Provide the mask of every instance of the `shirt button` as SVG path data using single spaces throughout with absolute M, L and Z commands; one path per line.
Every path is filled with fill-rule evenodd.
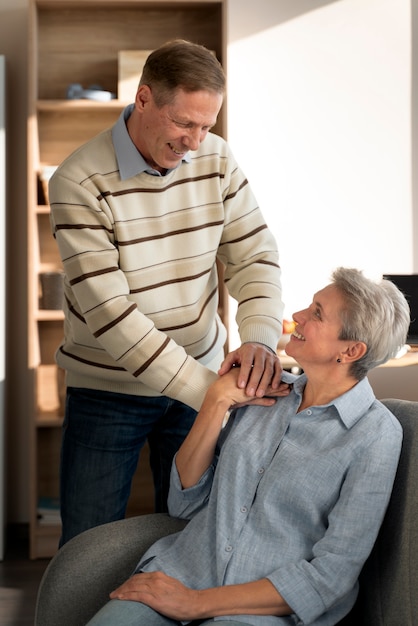
M 247 512 L 247 508 L 246 506 L 242 506 L 240 509 L 241 513 L 245 513 Z
M 310 409 L 309 408 L 306 412 L 306 413 L 308 416 L 312 415 L 312 410 Z
M 228 552 L 231 552 L 232 550 L 232 546 L 228 545 L 227 545 L 225 549 L 227 553 Z
M 258 471 L 259 474 L 263 474 L 264 472 L 264 468 L 259 468 Z

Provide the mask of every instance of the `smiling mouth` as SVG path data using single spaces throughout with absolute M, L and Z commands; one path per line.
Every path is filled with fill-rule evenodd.
M 179 151 L 175 149 L 173 145 L 169 144 L 170 149 L 172 150 L 175 155 L 179 157 L 183 157 L 185 153 L 184 151 Z
M 305 337 L 299 333 L 295 330 L 294 331 L 292 334 L 294 337 L 302 341 L 305 341 Z

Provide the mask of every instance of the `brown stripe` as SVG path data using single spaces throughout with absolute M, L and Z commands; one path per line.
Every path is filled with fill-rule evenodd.
M 129 316 L 132 312 L 136 310 L 137 308 L 136 304 L 132 304 L 127 310 L 123 312 L 123 314 L 119 316 L 111 322 L 100 329 L 94 333 L 94 337 L 96 337 L 96 338 L 100 336 L 112 328 L 116 326 L 124 319 Z
M 86 322 L 84 318 L 74 307 L 66 297 L 66 300 L 67 306 L 70 312 L 82 322 L 85 324 L 86 324 Z
M 228 244 L 240 242 L 251 237 L 252 236 L 260 232 L 265 229 L 267 229 L 267 226 L 268 225 L 264 224 L 253 230 L 238 238 L 225 242 L 223 242 Z
M 187 357 L 186 357 L 177 370 L 174 375 L 167 384 L 162 390 L 162 391 L 160 392 L 164 394 L 166 390 L 170 385 L 175 378 L 176 378 L 183 367 L 187 359 Z
M 61 347 L 59 349 L 62 354 L 74 360 L 87 365 L 92 366 L 103 369 L 111 370 L 116 371 L 126 371 L 125 368 L 117 366 L 112 366 L 96 362 L 82 358 L 68 352 Z
M 195 232 L 201 230 L 222 225 L 224 224 L 224 220 L 220 220 L 214 222 L 208 223 L 204 223 L 194 227 L 174 230 L 161 234 L 129 240 L 119 241 L 118 244 L 121 247 L 140 243 L 153 241 L 163 239 L 177 235 Z
M 238 303 L 238 308 L 246 303 L 254 300 L 269 299 L 271 298 L 269 296 L 265 296 L 261 295 L 260 296 L 256 296 L 249 298 L 246 299 Z
M 203 357 L 210 352 L 216 343 L 219 336 L 219 325 L 216 319 L 216 331 L 214 340 L 207 350 L 203 353 L 198 355 L 196 355 L 195 359 L 199 359 Z
M 119 270 L 119 269 L 116 265 L 115 267 L 111 267 L 100 270 L 93 272 L 86 273 L 71 280 L 70 283 L 72 286 L 90 278 L 99 276 L 114 272 Z
M 216 288 L 215 288 L 208 297 L 203 306 L 199 315 L 195 320 L 185 324 L 169 327 L 160 328 L 161 331 L 164 332 L 182 329 L 182 328 L 186 328 L 193 325 L 198 321 L 199 321 L 203 314 L 203 312 L 212 298 L 218 293 L 218 289 Z
M 105 226 L 101 225 L 79 224 L 67 224 L 59 224 L 55 226 L 55 232 L 62 230 L 81 230 L 85 229 L 92 230 L 104 230 L 110 233 L 113 233 L 113 229 L 106 228 Z
M 264 318 L 269 320 L 273 320 L 273 322 L 277 323 L 277 317 L 272 316 L 274 315 L 259 314 L 255 317 L 260 318 Z M 248 315 L 242 318 L 242 322 L 244 322 L 246 320 L 251 319 L 255 316 L 253 315 Z
M 218 172 L 213 172 L 209 174 L 203 174 L 199 176 L 187 178 L 174 182 L 159 189 L 153 189 L 137 187 L 118 191 L 109 191 L 103 192 L 96 197 L 98 201 L 110 196 L 116 197 L 136 193 L 164 193 L 169 189 L 181 185 L 217 178 L 223 179 L 224 175 Z
M 135 371 L 133 375 L 137 377 L 146 370 L 149 366 L 162 352 L 168 344 L 170 342 L 170 338 L 168 336 L 166 339 L 159 349 L 154 353 L 152 357 L 145 362 L 144 363 L 139 369 Z
M 216 343 L 217 339 L 219 335 L 219 326 L 217 322 L 217 330 L 214 341 L 208 350 L 201 354 L 194 357 L 196 359 L 202 358 L 205 355 L 209 352 Z M 163 394 L 165 391 L 176 377 L 182 368 L 186 360 L 185 358 L 185 360 L 178 369 L 176 373 L 162 391 Z
M 267 260 L 261 259 L 254 262 L 257 264 L 262 264 L 272 266 L 278 268 L 280 268 L 280 265 L 276 263 Z
M 199 273 L 194 275 L 189 275 L 185 277 L 171 280 L 164 281 L 136 289 L 131 289 L 129 293 L 139 293 L 162 287 L 168 285 L 176 284 L 189 281 L 198 278 L 207 274 L 211 271 L 211 267 Z
M 114 169 L 116 170 L 111 170 L 107 172 L 95 172 L 91 174 L 85 178 L 80 181 L 80 185 L 85 187 L 88 180 L 89 181 L 94 181 L 96 177 L 107 177 L 115 175 L 119 175 L 119 169 Z
M 240 186 L 238 188 L 234 193 L 228 194 L 225 198 L 225 202 L 233 198 L 248 184 L 248 180 L 246 179 L 244 179 Z

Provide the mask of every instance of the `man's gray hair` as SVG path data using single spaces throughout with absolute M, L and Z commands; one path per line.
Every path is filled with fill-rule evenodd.
M 162 107 L 171 100 L 175 91 L 180 88 L 187 92 L 208 91 L 224 95 L 226 87 L 226 78 L 222 67 L 214 53 L 203 46 L 186 40 L 176 39 L 167 42 L 155 50 L 148 56 L 141 75 L 140 84 L 148 85 L 151 89 L 157 106 Z

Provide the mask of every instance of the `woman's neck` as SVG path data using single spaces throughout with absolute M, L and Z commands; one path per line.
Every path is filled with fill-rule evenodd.
M 349 378 L 345 377 L 341 379 L 333 380 L 332 377 L 328 377 L 323 380 L 312 380 L 308 377 L 304 390 L 301 403 L 299 407 L 298 412 L 312 406 L 319 406 L 327 404 L 348 391 L 354 387 L 358 381 L 351 377 Z

